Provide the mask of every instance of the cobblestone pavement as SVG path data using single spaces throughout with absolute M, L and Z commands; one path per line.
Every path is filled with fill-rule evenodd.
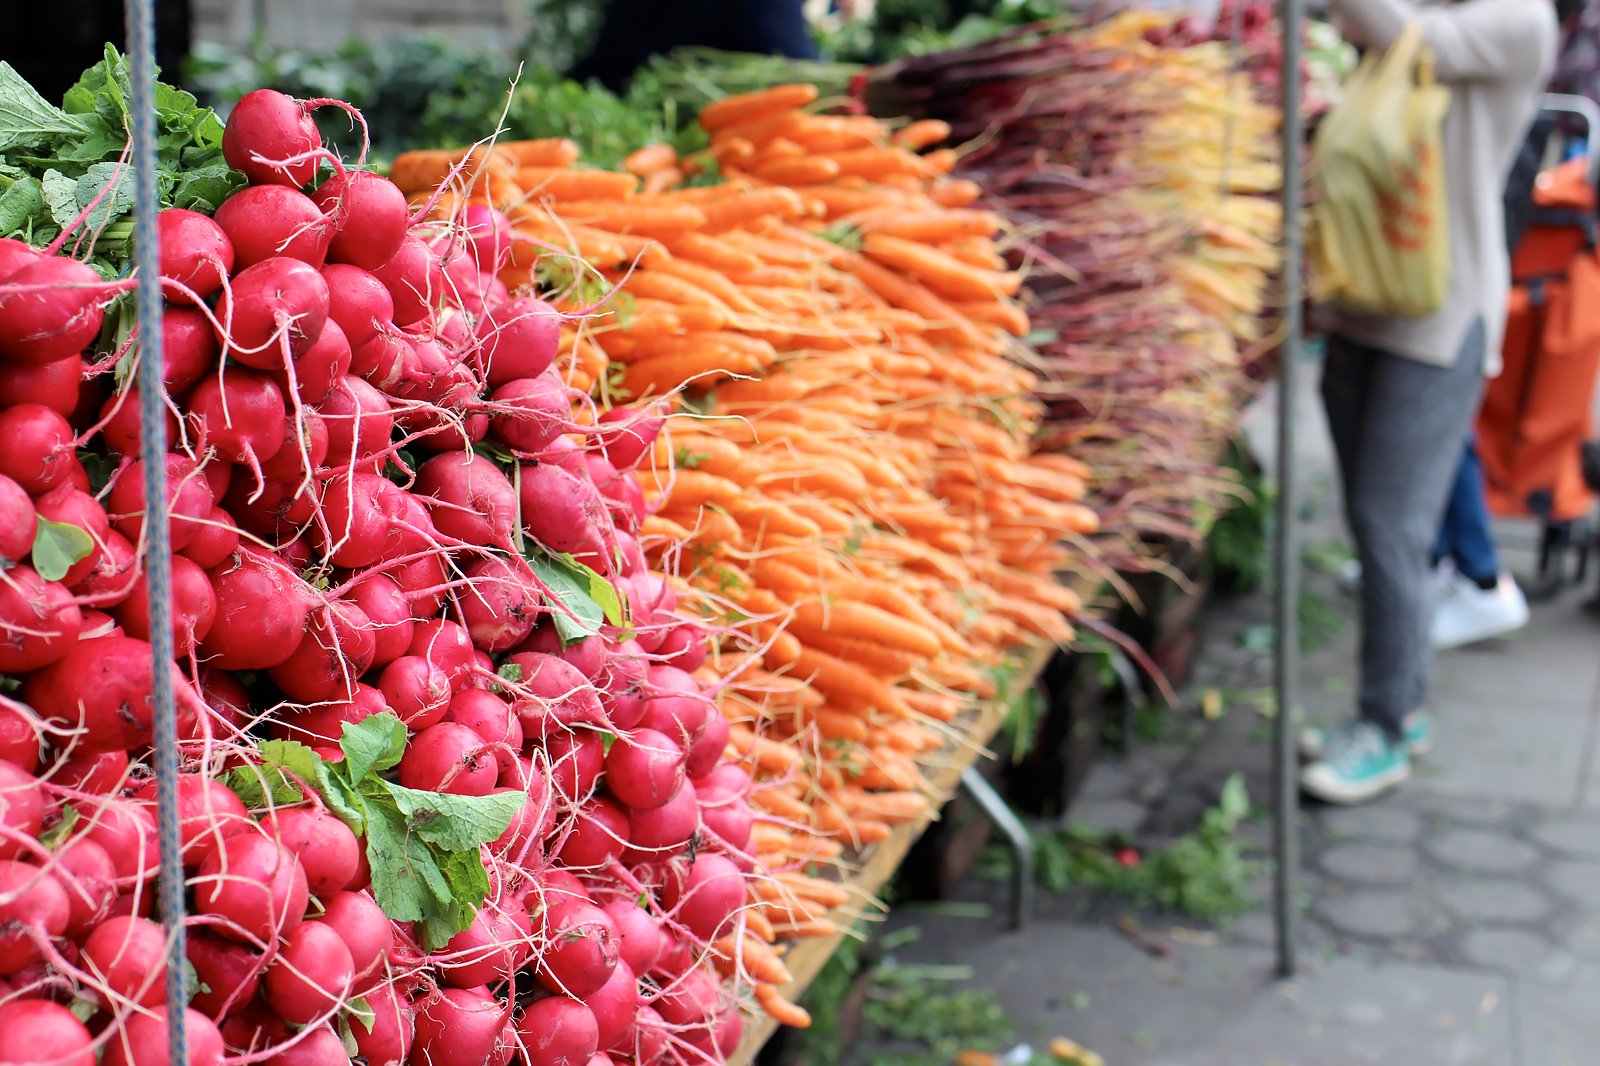
M 970 963 L 1028 1032 L 1064 1033 L 1101 1052 L 1110 1066 L 1316 1066 L 1372 1062 L 1398 1066 L 1597 1066 L 1600 1062 L 1600 769 L 1593 750 L 1600 693 L 1600 621 L 1582 607 L 1586 589 L 1535 607 L 1532 625 L 1516 637 L 1439 657 L 1435 688 L 1439 743 L 1404 789 L 1374 805 L 1356 809 L 1308 808 L 1302 816 L 1301 975 L 1288 983 L 1271 979 L 1273 918 L 1264 905 L 1224 931 L 1197 931 L 1148 913 L 1137 919 L 1170 955 L 1161 958 L 1115 931 L 1113 919 L 1128 909 L 1078 892 L 1042 898 L 1036 923 L 1023 935 L 1002 933 L 999 917 L 972 920 L 901 912 L 891 922 L 922 927 L 924 936 L 900 953 L 909 960 Z M 1212 604 L 1188 703 L 1209 689 L 1221 698 L 1221 717 L 1205 722 L 1192 706 L 1171 716 L 1163 738 L 1097 764 L 1070 818 L 1153 844 L 1191 829 L 1230 773 L 1241 772 L 1258 804 L 1270 798 L 1270 665 L 1249 633 L 1270 619 L 1269 600 L 1257 595 Z M 1307 718 L 1327 722 L 1351 711 L 1355 604 L 1328 573 L 1311 569 L 1307 587 L 1331 633 L 1304 659 L 1302 699 Z M 1306 404 L 1305 462 L 1312 470 L 1304 533 L 1312 558 L 1332 559 L 1341 534 L 1317 412 Z M 1530 530 L 1507 525 L 1500 544 L 1512 569 L 1531 571 Z M 961 893 L 974 900 L 1000 902 L 1000 887 L 973 880 Z M 1259 818 L 1242 827 L 1265 847 L 1270 826 Z

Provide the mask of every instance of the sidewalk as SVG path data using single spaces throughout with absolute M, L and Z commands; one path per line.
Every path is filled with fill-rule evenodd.
M 975 879 L 962 887 L 961 899 L 996 903 L 991 917 L 969 918 L 901 910 L 890 924 L 922 935 L 894 955 L 896 962 L 965 964 L 999 995 L 1021 1038 L 1041 1048 L 1050 1035 L 1063 1034 L 1100 1053 L 1109 1066 L 1593 1066 L 1600 1061 L 1600 773 L 1595 752 L 1600 690 L 1600 621 L 1582 612 L 1584 590 L 1535 608 L 1533 623 L 1513 639 L 1440 656 L 1435 691 L 1439 745 L 1401 792 L 1363 809 L 1308 808 L 1304 813 L 1300 975 L 1287 983 L 1273 980 L 1272 918 L 1266 902 L 1225 931 L 1187 929 L 1169 917 L 1135 914 L 1152 943 L 1141 946 L 1114 928 L 1119 909 L 1077 894 L 1042 895 L 1035 922 L 1021 934 L 1005 932 L 1002 887 Z M 1188 831 L 1231 773 L 1242 772 L 1257 805 L 1270 801 L 1270 722 L 1257 709 L 1270 689 L 1270 661 L 1241 645 L 1244 633 L 1270 619 L 1270 601 L 1262 594 L 1212 606 L 1192 693 L 1211 688 L 1224 695 L 1225 714 L 1209 723 L 1186 707 L 1185 741 L 1141 745 L 1125 760 L 1108 755 L 1090 778 L 1074 816 L 1154 842 Z M 1302 702 L 1313 721 L 1350 713 L 1355 604 L 1326 574 L 1310 571 L 1307 589 L 1340 620 L 1333 638 L 1304 659 Z M 1304 541 L 1314 547 L 1342 538 L 1323 426 L 1309 392 L 1301 398 L 1303 465 L 1309 475 Z M 1530 531 L 1508 526 L 1501 545 L 1513 570 L 1531 572 Z M 1243 827 L 1265 847 L 1269 826 L 1260 819 Z

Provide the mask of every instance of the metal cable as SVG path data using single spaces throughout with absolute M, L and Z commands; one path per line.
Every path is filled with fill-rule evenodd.
M 141 421 L 140 450 L 144 471 L 144 564 L 148 595 L 152 662 L 153 744 L 157 789 L 159 844 L 159 903 L 167 937 L 166 990 L 169 1063 L 188 1063 L 185 1006 L 187 1002 L 184 874 L 181 857 L 177 783 L 179 769 L 173 683 L 174 646 L 171 624 L 170 535 L 165 457 L 168 451 L 164 397 L 162 339 L 163 300 L 160 286 L 157 182 L 153 0 L 125 0 L 131 97 L 133 174 L 135 191 L 134 261 L 138 280 L 136 294 L 140 351 L 138 375 Z
M 1304 127 L 1301 112 L 1301 72 L 1303 0 L 1281 0 L 1282 56 L 1280 84 L 1282 152 L 1282 209 L 1283 253 L 1282 273 L 1283 341 L 1280 349 L 1277 442 L 1276 549 L 1274 559 L 1275 597 L 1274 688 L 1277 703 L 1273 767 L 1275 788 L 1275 876 L 1274 880 L 1277 974 L 1290 978 L 1296 970 L 1298 849 L 1298 777 L 1294 735 L 1299 708 L 1299 646 L 1298 613 L 1300 588 L 1299 497 L 1295 407 L 1301 368 L 1302 304 L 1301 182 Z

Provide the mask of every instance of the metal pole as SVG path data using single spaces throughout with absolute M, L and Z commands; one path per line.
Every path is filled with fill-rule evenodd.
M 171 624 L 170 541 L 165 458 L 168 451 L 164 402 L 162 339 L 163 301 L 160 284 L 157 215 L 154 25 L 153 0 L 125 0 L 131 97 L 133 178 L 135 183 L 134 263 L 137 273 L 141 458 L 144 470 L 144 568 L 148 590 L 152 660 L 153 744 L 157 787 L 159 844 L 159 902 L 167 936 L 166 980 L 169 1063 L 188 1062 L 184 1006 L 187 1002 L 184 878 L 180 851 L 177 736 L 172 678 L 174 651 Z
M 1280 82 L 1281 104 L 1283 266 L 1282 271 L 1283 340 L 1280 351 L 1277 415 L 1277 498 L 1276 502 L 1274 687 L 1276 702 L 1274 760 L 1275 800 L 1275 918 L 1278 976 L 1290 977 L 1295 970 L 1298 851 L 1298 776 L 1294 735 L 1298 693 L 1298 605 L 1300 584 L 1298 480 L 1294 407 L 1301 368 L 1302 290 L 1301 220 L 1303 127 L 1301 113 L 1302 0 L 1281 0 L 1282 64 Z

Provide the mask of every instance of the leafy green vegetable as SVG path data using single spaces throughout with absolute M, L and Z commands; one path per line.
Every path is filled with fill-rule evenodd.
M 59 109 L 42 98 L 12 67 L 0 61 L 0 237 L 18 237 L 37 245 L 49 243 L 86 213 L 80 231 L 92 253 L 89 262 L 108 278 L 125 273 L 131 249 L 132 169 L 123 158 L 129 142 L 129 69 L 125 58 L 108 45 L 102 62 L 89 69 L 67 93 Z M 159 83 L 154 94 L 157 114 L 157 186 L 161 205 L 212 212 L 227 195 L 244 185 L 243 176 L 229 169 L 221 153 L 222 123 L 210 109 L 201 107 L 191 94 Z
M 33 569 L 46 581 L 60 581 L 74 564 L 87 557 L 94 550 L 94 541 L 88 533 L 76 525 L 54 521 L 40 516 L 38 520 L 32 551 Z
M 408 736 L 404 725 L 393 714 L 383 713 L 343 726 L 342 761 L 329 763 L 305 745 L 290 741 L 268 741 L 260 745 L 264 766 L 233 770 L 224 781 L 251 809 L 303 800 L 305 787 L 317 793 L 329 810 L 365 839 L 374 897 L 385 913 L 395 920 L 421 922 L 423 944 L 432 951 L 469 926 L 490 887 L 478 849 L 504 832 L 523 801 L 515 792 L 478 797 L 450 795 L 406 788 L 380 776 L 399 763 Z
M 615 588 L 604 576 L 565 553 L 553 553 L 531 546 L 524 554 L 531 569 L 554 599 L 552 617 L 559 636 L 567 644 L 598 633 L 603 622 L 618 627 L 626 624 L 622 603 Z

